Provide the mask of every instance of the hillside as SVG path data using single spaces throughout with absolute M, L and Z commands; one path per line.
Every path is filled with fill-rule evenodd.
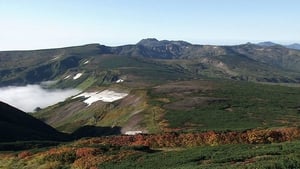
M 257 45 L 265 47 L 268 47 L 277 46 L 281 44 L 279 44 L 268 41 L 266 42 L 261 42 L 257 44 Z M 285 45 L 280 45 L 282 46 L 287 47 L 285 48 L 300 50 L 300 44 L 296 43 L 292 43 L 294 44 Z
M 73 97 L 42 110 L 32 115 L 61 131 L 70 133 L 75 132 L 80 135 L 87 129 L 94 130 L 88 136 L 101 135 L 102 130 L 107 135 L 132 131 L 141 131 L 145 133 L 156 133 L 168 131 L 239 130 L 262 127 L 298 126 L 299 118 L 297 114 L 299 107 L 299 88 L 272 86 L 256 83 L 281 84 L 296 86 L 300 79 L 300 51 L 286 48 L 281 46 L 247 44 L 231 46 L 194 45 L 183 41 L 172 41 L 152 39 L 144 39 L 134 45 L 112 47 L 96 44 L 65 48 L 33 51 L 14 51 L 0 52 L 1 67 L 0 74 L 1 85 L 21 85 L 51 81 L 47 88 L 76 88 L 82 91 L 81 97 Z M 111 93 L 115 95 L 123 95 L 118 100 L 111 100 L 108 95 L 102 95 L 102 93 Z M 20 62 L 23 58 L 26 62 Z
M 0 52 L 0 81 L 1 86 L 30 84 L 45 81 L 57 81 L 56 87 L 62 88 L 67 87 L 77 87 L 86 88 L 93 84 L 101 85 L 112 82 L 119 77 L 126 77 L 132 80 L 140 79 L 142 81 L 148 80 L 148 82 L 163 80 L 168 80 L 192 78 L 221 78 L 259 82 L 284 82 L 295 83 L 299 82 L 300 62 L 300 50 L 289 49 L 279 45 L 271 46 L 265 46 L 249 44 L 230 46 L 195 45 L 182 41 L 169 41 L 165 40 L 159 41 L 155 39 L 144 39 L 134 45 L 127 45 L 115 47 L 111 47 L 97 44 L 91 44 L 82 46 L 56 49 L 52 49 L 32 51 L 8 51 Z M 66 77 L 73 77 L 79 73 L 84 75 L 75 82 Z M 153 77 L 157 72 L 161 72 L 161 76 Z
M 285 47 L 292 49 L 300 50 L 300 44 L 296 43 L 288 45 Z
M 112 47 L 96 44 L 65 48 L 33 51 L 14 51 L 0 52 L 0 86 L 35 84 L 40 84 L 45 88 L 75 88 L 81 91 L 78 95 L 70 97 L 63 101 L 38 111 L 29 115 L 0 101 L 0 126 L 1 142 L 9 142 L 0 144 L 0 168 L 154 168 L 299 168 L 300 110 L 300 52 L 280 45 L 265 45 L 245 44 L 233 46 L 196 45 L 181 41 L 172 41 L 152 39 L 144 39 L 134 45 Z M 59 143 L 63 139 L 75 139 L 69 142 Z M 12 150 L 16 152 L 1 152 L 1 150 Z M 61 134 L 55 130 L 69 134 Z M 22 142 L 10 142 L 17 140 Z
M 300 143 L 293 139 L 299 139 L 300 134 L 300 130 L 295 128 L 286 128 L 288 129 L 266 130 L 254 130 L 242 132 L 226 132 L 222 133 L 214 132 L 180 134 L 176 133 L 169 133 L 153 135 L 119 136 L 92 138 L 83 139 L 49 148 L 27 150 L 19 152 L 8 152 L 0 153 L 0 167 L 5 168 L 66 168 L 95 169 L 99 168 L 114 169 L 124 169 L 133 168 L 148 169 L 157 168 L 161 169 L 170 168 L 181 168 L 185 169 L 202 168 L 211 168 L 215 169 L 224 168 L 232 168 L 236 169 L 251 168 L 261 169 L 268 168 L 280 168 L 287 169 L 300 167 L 299 155 Z
M 64 140 L 68 138 L 68 136 L 64 134 L 60 133 L 50 126 L 37 119 L 34 118 L 30 115 L 26 114 L 26 113 L 21 111 L 2 102 L 0 102 L 0 131 L 1 135 L 0 142 L 14 141 L 37 140 Z
M 164 84 L 140 87 L 138 89 L 132 88 L 130 83 L 126 82 L 96 89 L 89 89 L 93 92 L 110 90 L 120 93 L 127 93 L 127 97 L 111 102 L 96 101 L 90 105 L 84 102 L 88 99 L 81 97 L 71 99 L 49 107 L 32 115 L 43 120 L 54 127 L 62 131 L 70 133 L 85 125 L 108 127 L 120 127 L 120 132 L 125 133 L 129 131 L 142 131 L 145 133 L 155 133 L 175 131 L 185 132 L 190 131 L 222 130 L 242 130 L 254 128 L 269 127 L 296 126 L 300 124 L 299 110 L 300 90 L 298 87 L 291 87 L 250 83 L 246 82 L 215 80 L 193 80 L 189 81 L 166 82 Z

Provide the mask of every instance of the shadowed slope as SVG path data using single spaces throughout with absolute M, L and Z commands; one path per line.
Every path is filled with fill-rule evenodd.
M 1 133 L 0 141 L 10 141 L 33 140 L 62 140 L 67 138 L 67 135 L 60 133 L 53 128 L 39 120 L 5 103 L 1 102 L 0 103 L 0 135 Z

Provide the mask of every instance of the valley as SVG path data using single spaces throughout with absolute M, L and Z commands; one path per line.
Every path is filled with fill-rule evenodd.
M 76 89 L 63 89 L 65 90 L 59 89 L 47 89 L 43 88 L 44 84 L 40 85 L 35 84 L 37 85 L 16 86 L 12 86 L 4 87 L 0 88 L 0 100 L 9 104 L 23 111 L 28 112 L 33 112 L 39 109 L 48 107 L 49 106 L 57 103 L 58 102 L 63 101 L 67 98 L 80 92 L 80 90 Z

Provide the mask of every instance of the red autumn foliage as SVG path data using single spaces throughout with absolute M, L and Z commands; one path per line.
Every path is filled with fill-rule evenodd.
M 82 157 L 96 155 L 98 150 L 95 148 L 89 148 L 83 147 L 85 148 L 78 148 L 76 151 L 76 158 L 80 158 Z
M 90 167 L 90 169 L 98 169 L 100 168 L 94 167 Z
M 280 128 L 278 129 L 257 129 L 242 131 L 235 131 L 221 132 L 213 131 L 193 133 L 180 133 L 172 132 L 156 134 L 141 134 L 130 136 L 128 135 L 112 136 L 84 139 L 76 141 L 70 145 L 57 147 L 42 153 L 37 153 L 34 155 L 41 155 L 45 161 L 55 162 L 61 164 L 67 164 L 72 166 L 70 167 L 79 168 L 96 169 L 99 164 L 109 161 L 114 161 L 116 162 L 126 158 L 131 155 L 139 153 L 143 151 L 149 151 L 149 148 L 178 147 L 189 147 L 205 145 L 232 144 L 237 144 L 241 143 L 246 144 L 265 144 L 277 142 L 291 141 L 296 139 L 300 139 L 300 128 Z M 24 151 L 18 154 L 18 158 L 23 159 L 31 156 L 33 154 L 28 151 Z
M 28 151 L 24 151 L 18 154 L 18 158 L 23 159 L 32 155 L 32 153 Z
M 126 136 L 128 135 L 106 137 L 94 138 L 87 140 L 82 140 L 77 144 L 83 144 L 87 143 L 122 146 L 139 146 L 162 147 L 179 147 L 181 146 L 186 147 L 204 145 L 230 144 L 244 143 L 251 144 L 256 144 L 280 142 L 295 140 L 300 138 L 300 128 L 281 128 L 279 129 L 260 129 L 249 130 L 241 132 L 236 131 L 224 132 L 219 132 L 211 131 L 199 133 L 178 133 L 170 132 L 172 133 L 152 134 L 140 134 L 132 136 Z
M 77 168 L 82 168 L 87 169 L 96 168 L 96 166 L 104 162 L 109 161 L 117 161 L 123 159 L 128 156 L 133 154 L 136 152 L 130 151 L 120 151 L 119 153 L 115 154 L 108 155 L 102 154 L 95 155 L 89 154 L 76 159 L 73 164 L 74 167 Z

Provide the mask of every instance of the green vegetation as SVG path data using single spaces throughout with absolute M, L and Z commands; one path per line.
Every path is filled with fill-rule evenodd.
M 300 88 L 286 87 L 282 86 L 264 85 L 252 83 L 225 81 L 215 81 L 216 89 L 204 92 L 192 93 L 193 97 L 197 96 L 206 97 L 222 98 L 225 100 L 213 101 L 204 105 L 196 105 L 190 110 L 167 110 L 165 117 L 172 128 L 185 127 L 200 130 L 240 130 L 260 127 L 265 128 L 269 127 L 290 126 L 299 126 L 300 122 L 299 106 L 300 94 Z M 169 98 L 173 100 L 177 98 Z M 184 97 L 190 97 L 189 95 Z
M 275 169 L 279 168 L 283 169 L 298 168 L 300 167 L 300 142 L 293 142 L 289 143 L 285 143 L 262 145 L 226 145 L 209 147 L 211 146 L 183 149 L 164 149 L 160 152 L 152 153 L 142 153 L 134 155 L 120 161 L 107 162 L 99 166 L 101 168 L 110 169 L 123 169 L 128 168 L 150 169 L 155 168 L 160 169 L 173 168 L 180 169 L 203 168 L 212 169 L 231 168 L 235 169 L 250 168 L 255 168 L 259 169 L 266 168 Z
M 34 114 L 35 117 L 42 119 L 61 131 L 68 132 L 72 132 L 84 125 L 109 126 L 119 126 L 124 127 L 129 125 L 132 128 L 143 128 L 152 133 L 172 130 L 185 132 L 214 130 L 218 131 L 233 130 L 233 131 L 257 128 L 288 127 L 295 126 L 299 126 L 300 122 L 299 106 L 300 94 L 300 88 L 283 86 L 259 84 L 247 82 L 219 80 L 194 80 L 190 81 L 182 81 L 168 82 L 161 85 L 148 87 L 147 86 L 137 90 L 132 90 L 129 97 L 113 103 L 104 103 L 94 104 L 88 107 L 82 102 L 82 98 L 68 100 Z M 128 90 L 120 85 L 111 86 L 112 90 Z M 136 124 L 134 126 L 130 125 L 132 123 Z
M 94 44 L 65 48 L 30 51 L 18 51 L 0 52 L 0 78 L 1 86 L 14 85 L 25 85 L 31 83 L 38 83 L 42 81 L 53 80 L 62 80 L 64 75 L 81 71 L 87 72 L 98 80 L 98 75 L 104 71 L 119 70 L 122 75 L 134 75 L 143 78 L 147 83 L 153 81 L 173 80 L 197 78 L 205 76 L 241 80 L 245 81 L 285 83 L 295 83 L 299 82 L 299 59 L 300 54 L 298 50 L 293 50 L 278 46 L 266 47 L 250 44 L 226 47 L 222 46 L 215 47 L 208 45 L 193 45 L 185 42 L 167 41 L 160 41 L 146 39 L 135 45 L 130 45 L 115 47 L 111 47 Z M 78 85 L 64 85 L 61 83 L 59 87 L 75 87 Z
M 35 150 L 33 149 L 40 150 L 38 149 L 44 150 L 40 148 L 47 147 L 56 146 L 60 144 L 61 144 L 61 142 L 53 141 L 17 141 L 15 142 L 1 142 L 0 145 L 0 151 L 12 151 L 29 150 L 27 149 Z
M 37 148 L 30 150 L 15 152 L 0 152 L 0 168 L 22 168 L 27 169 L 40 167 L 45 168 L 58 168 L 85 169 L 92 168 L 117 169 L 133 168 L 146 169 L 150 169 L 154 168 L 161 169 L 177 168 L 184 169 L 201 168 L 218 169 L 225 168 L 240 169 L 244 168 L 251 169 L 263 169 L 267 168 L 272 169 L 287 169 L 300 167 L 300 142 L 298 141 L 280 143 L 264 144 L 233 144 L 213 146 L 205 146 L 185 148 L 181 147 L 153 149 L 146 146 L 126 146 L 106 145 L 99 143 L 93 143 L 93 140 L 86 139 L 53 147 L 41 148 Z
M 77 169 L 98 167 L 103 168 L 222 168 L 300 168 L 300 144 L 299 140 L 300 112 L 300 90 L 299 86 L 300 64 L 300 52 L 282 47 L 262 47 L 251 44 L 235 46 L 224 46 L 194 45 L 184 42 L 148 40 L 136 44 L 117 47 L 110 47 L 94 44 L 76 47 L 33 51 L 0 52 L 0 86 L 32 84 L 50 80 L 55 82 L 50 88 L 77 88 L 85 92 L 98 92 L 104 90 L 110 90 L 129 93 L 127 97 L 111 103 L 97 102 L 88 106 L 83 102 L 84 98 L 69 99 L 41 110 L 32 115 L 61 131 L 74 134 L 65 135 L 36 119 L 1 102 L 0 121 L 1 140 L 0 150 L 10 150 L 16 152 L 0 152 L 0 168 L 68 168 Z M 104 136 L 117 134 L 117 136 L 83 139 L 62 144 L 56 140 L 87 137 Z M 119 135 L 127 131 L 143 131 L 151 134 L 131 136 Z M 79 73 L 84 73 L 77 79 L 72 78 Z M 121 83 L 116 82 L 120 79 L 125 81 Z M 41 140 L 55 140 L 57 141 L 39 141 Z M 260 82 L 267 84 L 251 83 Z

